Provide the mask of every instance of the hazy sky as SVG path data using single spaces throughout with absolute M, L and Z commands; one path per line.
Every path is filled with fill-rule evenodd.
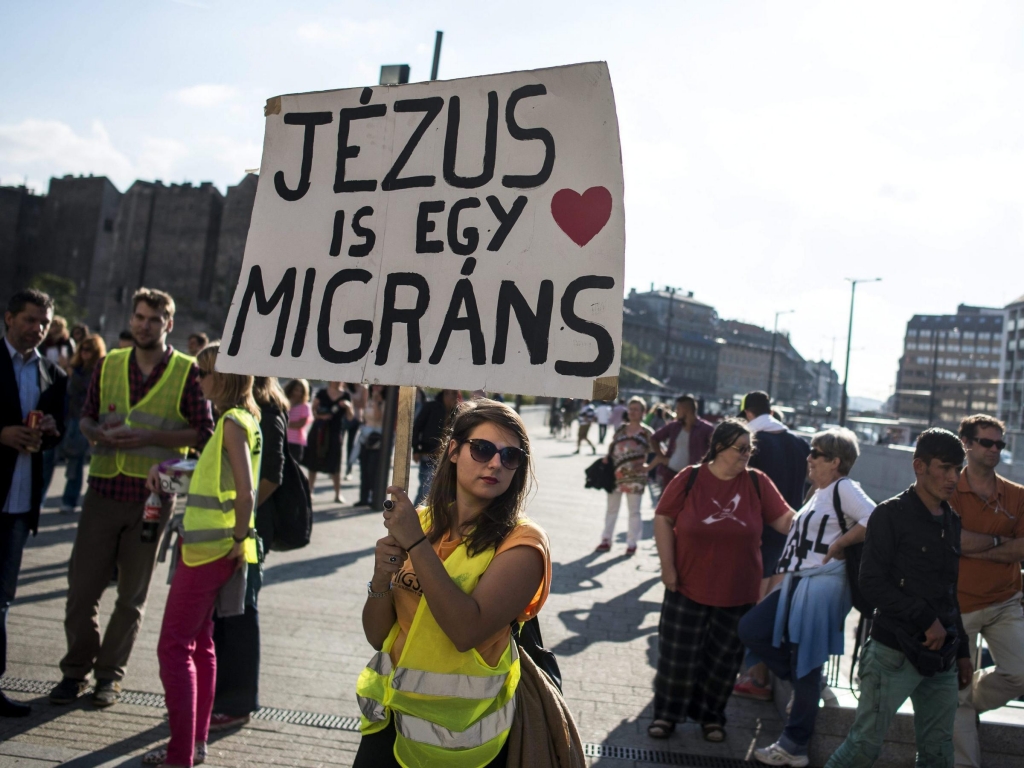
M 950 313 L 959 302 L 1000 307 L 1024 293 L 1024 4 L 1017 2 L 644 2 L 339 2 L 270 3 L 197 0 L 26 3 L 0 0 L 4 24 L 0 34 L 0 184 L 27 183 L 43 191 L 50 175 L 105 173 L 123 190 L 136 178 L 169 182 L 213 180 L 222 190 L 261 162 L 264 100 L 272 95 L 375 84 L 381 63 L 410 63 L 413 80 L 428 79 L 435 29 L 445 30 L 440 77 L 451 78 L 596 60 L 608 61 L 616 94 L 626 185 L 626 288 L 675 285 L 716 307 L 720 315 L 771 326 L 775 310 L 798 310 L 779 319 L 805 357 L 830 357 L 834 336 L 836 368 L 842 371 L 849 297 L 848 277 L 884 277 L 883 283 L 858 288 L 850 394 L 883 398 L 892 392 L 905 322 L 914 313 Z

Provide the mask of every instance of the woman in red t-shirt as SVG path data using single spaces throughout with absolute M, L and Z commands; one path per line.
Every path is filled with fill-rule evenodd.
M 654 719 L 647 732 L 654 738 L 667 738 L 687 716 L 701 724 L 706 741 L 719 742 L 725 740 L 725 707 L 742 662 L 743 648 L 738 636 L 738 621 L 758 599 L 762 568 L 760 542 L 764 524 L 786 534 L 795 515 L 768 476 L 747 466 L 755 438 L 744 421 L 728 418 L 717 425 L 711 438 L 711 447 L 700 465 L 688 467 L 676 475 L 666 488 L 656 510 L 654 529 L 663 582 L 666 588 L 659 626 L 659 660 L 655 683 Z

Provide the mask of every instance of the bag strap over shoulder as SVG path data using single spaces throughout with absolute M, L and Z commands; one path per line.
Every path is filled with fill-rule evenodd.
M 748 469 L 747 471 L 753 485 L 756 493 L 759 500 L 761 500 L 761 493 L 759 479 L 758 475 L 756 471 L 752 469 Z
M 683 504 L 685 504 L 687 497 L 694 486 L 696 482 L 699 470 L 701 465 L 697 464 L 692 466 L 692 470 L 687 480 L 684 490 L 682 501 Z
M 839 486 L 843 478 L 841 478 L 834 484 L 833 497 L 833 506 L 836 513 L 838 522 L 840 526 L 843 536 L 848 532 L 848 525 L 844 514 L 841 507 L 841 500 Z

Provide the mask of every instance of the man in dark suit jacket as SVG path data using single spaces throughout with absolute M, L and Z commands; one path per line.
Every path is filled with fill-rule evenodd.
M 5 673 L 7 649 L 6 619 L 9 607 L 14 598 L 23 551 L 29 532 L 37 532 L 43 492 L 43 470 L 42 451 L 56 446 L 63 431 L 64 410 L 67 376 L 60 367 L 39 355 L 37 347 L 44 339 L 53 316 L 53 300 L 44 293 L 27 289 L 10 297 L 4 318 L 6 330 L 4 344 L 0 346 L 0 677 Z M 0 717 L 20 717 L 31 713 L 28 706 L 10 700 L 0 691 Z M 44 415 L 37 427 L 29 428 L 26 424 L 30 411 L 41 411 Z

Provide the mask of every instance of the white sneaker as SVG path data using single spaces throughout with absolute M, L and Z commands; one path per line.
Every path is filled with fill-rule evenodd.
M 767 747 L 754 750 L 754 756 L 758 762 L 768 765 L 779 766 L 792 766 L 795 768 L 803 768 L 809 765 L 809 758 L 805 755 L 793 755 L 783 749 L 777 742 Z

